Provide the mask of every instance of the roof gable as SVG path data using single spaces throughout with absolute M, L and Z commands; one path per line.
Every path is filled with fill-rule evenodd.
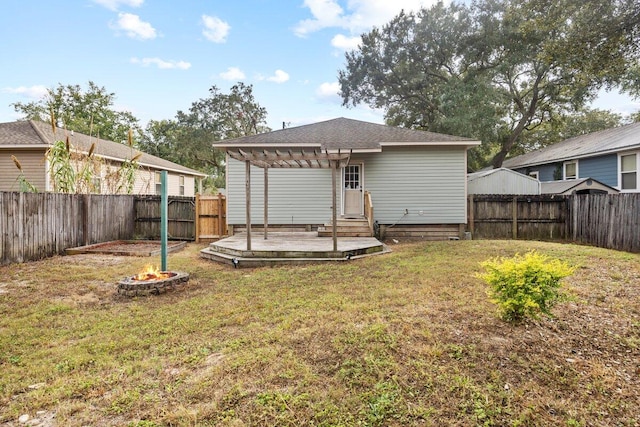
M 214 146 L 228 147 L 270 146 L 275 147 L 306 146 L 310 148 L 316 147 L 325 150 L 358 150 L 379 149 L 384 145 L 426 145 L 430 144 L 437 145 L 445 144 L 469 146 L 481 143 L 468 138 L 423 131 L 389 126 L 344 118 L 337 118 L 331 120 L 254 135 L 237 138 L 214 143 Z
M 609 129 L 584 135 L 576 136 L 560 142 L 504 161 L 503 167 L 513 168 L 543 164 L 585 157 L 590 157 L 632 149 L 640 148 L 640 122 Z
M 30 120 L 5 123 L 0 123 L 0 148 L 20 146 L 25 147 L 39 147 L 46 148 L 51 145 L 57 140 L 66 140 L 68 135 L 71 144 L 80 151 L 87 153 L 95 141 L 95 154 L 101 157 L 119 161 L 129 159 L 139 153 L 143 153 L 138 161 L 141 165 L 158 169 L 164 169 L 196 176 L 206 176 L 206 174 L 158 157 L 133 149 L 127 145 L 86 135 L 81 133 L 56 128 L 55 136 L 50 124 L 38 121 Z

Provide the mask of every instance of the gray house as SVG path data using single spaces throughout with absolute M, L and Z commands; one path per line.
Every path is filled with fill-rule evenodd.
M 93 157 L 95 161 L 92 170 L 92 190 L 87 192 L 109 194 L 118 193 L 117 185 L 118 169 L 123 162 L 139 155 L 138 166 L 135 175 L 133 194 L 160 194 L 161 171 L 168 171 L 167 183 L 169 196 L 194 196 L 206 174 L 149 154 L 141 152 L 124 144 L 89 136 L 81 133 L 57 128 L 55 135 L 50 124 L 38 121 L 29 120 L 4 123 L 0 123 L 0 191 L 18 191 L 17 178 L 20 173 L 10 156 L 15 156 L 21 166 L 25 178 L 41 192 L 54 191 L 46 152 L 56 140 L 69 141 L 71 151 L 74 156 L 86 155 L 94 146 Z M 80 167 L 80 163 L 75 163 L 76 168 Z M 118 189 L 122 193 L 126 190 Z
M 542 181 L 573 180 L 583 178 L 591 178 L 607 186 L 612 187 L 622 192 L 640 192 L 640 177 L 638 170 L 640 163 L 640 122 L 628 125 L 609 129 L 571 138 L 553 145 L 509 159 L 504 161 L 503 166 L 534 177 Z
M 230 234 L 244 227 L 249 216 L 252 226 L 301 229 L 322 232 L 333 225 L 333 214 L 345 227 L 351 221 L 369 226 L 372 232 L 378 225 L 386 238 L 394 235 L 441 238 L 462 233 L 466 222 L 466 186 L 467 150 L 481 142 L 465 138 L 423 131 L 392 127 L 344 118 L 339 118 L 322 122 L 214 143 L 214 147 L 225 150 L 227 154 L 227 220 Z M 361 235 L 359 231 L 349 232 L 343 229 L 341 235 Z

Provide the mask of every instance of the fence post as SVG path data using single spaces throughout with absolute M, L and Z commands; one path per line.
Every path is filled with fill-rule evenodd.
M 468 218 L 469 224 L 469 230 L 473 238 L 474 233 L 475 229 L 474 220 L 474 195 L 472 194 L 468 196 L 469 210 Z
M 195 243 L 199 243 L 200 241 L 200 193 L 198 192 L 195 196 Z
M 571 206 L 572 212 L 571 211 L 572 223 L 572 232 L 573 242 L 577 242 L 578 228 L 578 199 L 577 195 L 573 194 L 575 195 L 570 196 L 572 200 Z
M 513 196 L 512 209 L 512 237 L 513 239 L 517 239 L 517 235 L 518 223 L 517 213 L 518 203 L 517 196 Z

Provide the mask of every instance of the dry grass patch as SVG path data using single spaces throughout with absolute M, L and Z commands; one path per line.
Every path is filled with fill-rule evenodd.
M 588 247 L 521 241 L 462 241 L 394 245 L 392 254 L 339 264 L 235 270 L 199 258 L 195 244 L 169 256 L 169 269 L 190 272 L 190 283 L 178 290 L 158 296 L 127 298 L 116 294 L 117 281 L 140 270 L 150 259 L 97 255 L 77 255 L 0 268 L 2 279 L 0 298 L 0 424 L 16 425 L 21 414 L 55 413 L 55 424 L 69 426 L 96 425 L 154 426 L 185 425 L 373 426 L 404 425 L 489 425 L 636 426 L 640 421 L 640 256 Z M 479 262 L 495 256 L 510 256 L 533 249 L 580 267 L 564 284 L 570 298 L 554 308 L 555 316 L 513 326 L 500 321 L 486 295 L 486 286 L 473 275 L 480 270 Z

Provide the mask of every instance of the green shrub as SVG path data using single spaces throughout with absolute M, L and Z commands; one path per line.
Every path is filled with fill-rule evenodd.
M 497 258 L 479 263 L 486 271 L 477 275 L 489 285 L 488 294 L 493 302 L 498 304 L 498 312 L 501 318 L 509 322 L 517 323 L 527 317 L 537 318 L 541 312 L 550 316 L 550 310 L 562 295 L 560 291 L 560 280 L 574 273 L 574 268 L 563 262 L 550 258 L 535 251 L 531 251 L 522 256 L 518 254 L 512 258 Z

